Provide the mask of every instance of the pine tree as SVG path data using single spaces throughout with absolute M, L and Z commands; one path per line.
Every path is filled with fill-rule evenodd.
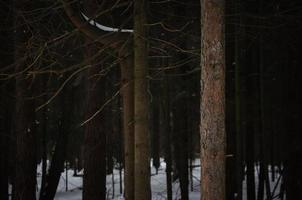
M 225 75 L 224 30 L 224 12 L 225 0 L 201 0 L 201 50 L 201 104 L 200 108 L 201 116 L 200 132 L 201 140 L 201 200 L 221 200 L 225 199 L 225 124 Z

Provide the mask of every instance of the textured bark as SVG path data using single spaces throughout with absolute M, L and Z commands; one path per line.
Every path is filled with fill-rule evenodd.
M 201 146 L 201 200 L 221 200 L 225 199 L 225 115 L 225 69 L 224 46 L 224 0 L 201 0 L 201 27 L 202 25 L 201 40 L 202 53 L 201 60 L 201 122 L 200 126 Z
M 118 54 L 120 54 L 121 62 L 120 61 L 121 68 L 122 90 L 123 118 L 124 149 L 125 169 L 124 177 L 125 195 L 126 200 L 134 200 L 134 128 L 133 123 L 134 109 L 133 76 L 133 56 L 130 50 L 128 48 Z
M 150 178 L 150 165 L 149 151 L 148 114 L 148 107 L 147 84 L 147 72 L 148 68 L 147 61 L 147 54 L 146 31 L 146 18 L 145 14 L 146 0 L 138 0 L 134 2 L 134 119 L 135 141 L 135 200 L 147 200 L 151 199 Z

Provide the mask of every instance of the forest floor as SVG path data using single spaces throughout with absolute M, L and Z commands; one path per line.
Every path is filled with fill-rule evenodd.
M 67 173 L 67 192 L 66 189 L 66 170 L 62 173 L 55 198 L 55 200 L 82 200 L 82 176 L 73 176 L 74 172 L 73 170 L 68 170 Z M 156 170 L 151 166 L 151 178 L 152 196 L 152 200 L 166 200 L 166 183 L 165 162 L 161 159 L 161 165 L 158 171 L 158 174 L 156 174 Z M 119 169 L 115 169 L 114 172 L 114 185 L 113 182 L 112 174 L 107 175 L 107 199 L 121 200 L 124 199 L 120 191 L 120 173 Z M 200 167 L 193 168 L 193 191 L 190 192 L 190 199 L 194 200 L 196 199 L 200 200 L 200 183 L 199 179 L 200 175 Z M 173 199 L 180 199 L 180 193 L 179 182 L 175 181 L 172 186 L 173 188 Z M 38 197 L 39 190 L 39 186 L 41 181 L 41 177 L 42 176 L 38 175 L 37 182 L 38 182 L 37 195 Z M 199 161 L 195 161 L 194 165 L 199 165 Z M 41 170 L 38 166 L 38 173 L 39 175 Z M 113 185 L 115 186 L 113 190 Z M 81 171 L 79 174 L 81 175 Z M 123 172 L 122 177 L 123 179 Z
M 74 170 L 67 170 L 67 175 L 66 171 L 62 173 L 56 195 L 54 200 L 82 200 L 82 176 L 74 176 Z M 161 159 L 161 165 L 158 171 L 157 175 L 153 166 L 151 169 L 151 178 L 152 196 L 152 200 L 166 200 L 166 183 L 165 162 Z M 107 199 L 121 200 L 124 199 L 120 191 L 120 171 L 117 169 L 114 170 L 114 175 L 111 174 L 107 176 Z M 190 191 L 189 198 L 191 200 L 200 200 L 200 164 L 198 159 L 193 162 L 193 166 L 194 166 L 192 175 L 193 182 L 190 181 L 189 190 Z M 278 181 L 279 173 L 274 174 L 276 177 L 274 181 L 270 180 L 271 191 L 275 191 L 274 196 L 278 195 L 280 188 L 280 181 Z M 180 199 L 180 191 L 179 182 L 175 181 L 172 186 L 173 190 L 173 199 L 177 200 Z M 39 193 L 39 186 L 41 182 L 41 167 L 39 164 L 38 168 L 37 187 L 37 197 Z M 258 178 L 259 168 L 255 166 L 255 173 L 256 187 L 258 184 Z M 243 184 L 243 199 L 246 199 L 246 183 L 244 179 Z M 67 177 L 68 182 L 66 180 L 66 175 Z M 83 172 L 79 172 L 80 175 Z M 274 199 L 280 199 L 275 197 Z M 123 179 L 123 172 L 122 177 Z

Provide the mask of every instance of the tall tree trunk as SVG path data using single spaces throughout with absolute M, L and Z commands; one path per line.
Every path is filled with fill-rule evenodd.
M 251 73 L 247 73 L 245 74 L 246 78 L 246 89 L 247 87 L 246 97 L 245 97 L 247 102 L 246 105 L 246 118 L 247 122 L 246 131 L 246 145 L 245 149 L 246 153 L 246 172 L 247 182 L 246 180 L 247 188 L 247 199 L 250 200 L 254 200 L 256 199 L 255 190 L 255 171 L 254 167 L 255 157 L 254 153 L 255 137 L 254 138 L 255 130 L 255 105 L 253 104 L 254 100 L 251 100 L 250 96 L 254 96 L 255 95 L 251 92 L 254 91 L 253 86 L 254 82 L 253 78 L 255 78 L 249 74 Z M 247 68 L 249 67 L 251 68 L 255 66 L 252 66 L 248 65 Z
M 36 176 L 36 135 L 34 119 L 35 114 L 33 100 L 30 100 L 32 93 L 32 88 L 29 78 L 24 75 L 21 75 L 16 78 L 16 140 L 16 193 L 16 200 L 34 200 L 36 195 L 35 196 Z M 26 65 L 25 63 L 17 63 L 17 71 L 23 70 Z
M 159 134 L 160 128 L 160 114 L 159 99 L 156 97 L 153 98 L 152 107 L 152 115 L 151 113 L 152 119 L 152 125 L 150 128 L 152 132 L 151 135 L 151 152 L 152 164 L 156 171 L 156 174 L 158 174 L 158 170 L 160 166 L 160 132 Z M 157 83 L 154 83 L 153 88 L 157 93 L 158 90 Z
M 69 128 L 71 123 L 69 119 L 73 116 L 66 115 L 68 114 L 66 113 L 73 113 L 68 109 L 73 108 L 72 103 L 70 104 L 72 98 L 68 98 L 70 94 L 65 94 L 69 91 L 63 91 L 66 93 L 62 93 L 61 102 L 61 113 L 59 129 L 58 138 L 56 142 L 56 146 L 53 154 L 51 163 L 50 168 L 46 177 L 44 192 L 43 190 L 41 196 L 40 200 L 53 200 L 55 196 L 62 172 L 64 171 L 64 164 L 66 157 L 67 151 L 68 137 L 70 129 Z
M 173 118 L 173 131 L 172 131 L 174 135 L 173 139 L 174 155 L 173 153 L 177 175 L 178 179 L 179 178 L 181 197 L 182 200 L 186 200 L 189 198 L 188 183 L 188 141 L 187 136 L 188 138 L 187 131 L 188 131 L 187 126 L 187 94 L 182 86 L 180 91 L 174 99 L 175 101 L 172 106 Z M 178 84 L 185 84 L 183 80 L 178 80 Z
M 0 153 L 0 200 L 8 200 L 8 191 L 9 169 L 9 164 L 10 144 L 12 140 L 11 129 L 10 122 L 11 124 L 11 114 L 12 110 L 10 97 L 11 93 L 9 86 L 11 85 L 10 81 L 5 81 L 1 80 L 0 83 Z M 14 20 L 12 0 L 4 0 L 0 5 L 0 22 L 1 26 L 0 33 L 0 58 L 1 56 L 0 71 L 9 65 L 13 64 L 13 28 L 12 30 Z
M 122 89 L 121 93 L 122 97 L 123 113 L 124 151 L 125 167 L 124 178 L 125 196 L 124 194 L 126 200 L 133 200 L 134 198 L 134 139 L 134 118 L 133 120 L 134 114 L 134 110 L 133 75 L 133 56 L 129 47 L 119 52 L 119 56 L 121 59 L 120 65 L 121 69 L 121 75 Z
M 0 105 L 1 105 L 0 110 L 0 153 L 0 199 L 7 200 L 8 200 L 8 190 L 9 170 L 9 153 L 10 133 L 10 128 L 9 123 L 10 125 L 10 118 L 8 110 L 3 105 L 7 106 L 7 94 L 5 94 L 7 91 L 4 86 L 1 85 L 0 92 L 1 92 Z
M 244 33 L 244 29 L 241 25 L 243 21 L 241 11 L 241 0 L 235 0 L 235 11 L 238 15 L 235 21 L 239 23 L 235 28 L 235 72 L 234 79 L 235 77 L 235 114 L 236 136 L 236 154 L 235 158 L 237 175 L 236 178 L 236 191 L 237 195 L 236 200 L 242 200 L 242 183 L 244 174 L 243 173 L 244 170 L 243 163 L 243 134 L 244 133 L 242 124 L 243 120 L 242 116 L 243 108 L 242 110 L 243 105 L 242 98 L 243 97 L 242 92 L 242 79 L 241 75 L 244 62 L 243 63 L 244 54 L 245 50 L 242 50 L 244 41 L 243 35 Z
M 39 199 L 41 199 L 44 191 L 45 191 L 45 187 L 47 174 L 47 137 L 47 107 L 43 112 L 41 117 L 42 131 L 41 141 L 42 145 L 42 169 L 41 173 L 42 173 L 41 179 L 41 183 L 40 190 Z M 45 89 L 46 87 L 46 80 L 43 80 L 43 85 Z M 44 99 L 43 97 L 44 102 L 48 101 L 47 100 L 47 95 Z
M 135 200 L 147 200 L 151 199 L 150 177 L 149 138 L 148 127 L 149 129 L 148 120 L 148 109 L 147 82 L 148 66 L 147 61 L 148 57 L 146 31 L 146 9 L 147 0 L 138 0 L 134 2 L 134 119 L 135 141 Z
M 95 200 L 106 199 L 106 131 L 104 128 L 104 117 L 103 113 L 99 113 L 85 125 L 84 152 L 84 168 L 83 191 L 83 200 Z M 87 86 L 88 93 L 86 111 L 86 118 L 91 117 L 93 113 L 95 113 L 100 106 L 104 105 L 105 101 L 105 78 L 103 77 L 99 78 L 96 74 L 100 72 L 100 64 L 94 64 L 98 63 L 97 60 L 93 60 L 91 64 L 92 65 L 88 73 L 88 82 Z M 93 43 L 87 40 L 87 51 L 86 49 L 88 59 L 95 55 L 98 51 L 98 47 Z
M 200 133 L 201 139 L 201 195 L 201 200 L 225 200 L 225 113 L 225 69 L 224 36 L 224 14 L 225 0 L 201 0 L 201 47 L 202 51 L 201 55 L 201 105 L 200 109 L 201 115 Z
M 36 144 L 35 115 L 34 100 L 30 98 L 33 96 L 33 91 L 34 81 L 33 77 L 27 75 L 25 71 L 16 77 L 16 98 L 15 113 L 16 149 L 16 160 L 15 195 L 15 200 L 35 200 L 36 198 Z M 17 73 L 22 71 L 32 64 L 32 61 L 29 48 L 31 48 L 30 43 L 35 30 L 27 23 L 32 22 L 30 17 L 23 15 L 27 12 L 31 12 L 34 8 L 34 3 L 31 1 L 20 0 L 15 2 L 16 13 L 15 30 L 16 34 L 15 41 L 15 60 L 18 61 L 15 68 Z
M 170 116 L 170 112 L 171 108 L 170 103 L 169 83 L 168 76 L 164 73 L 163 78 L 164 76 L 164 80 L 161 84 L 161 110 L 160 114 L 162 115 L 161 117 L 163 120 L 163 134 L 165 135 L 164 140 L 164 154 L 166 166 L 166 175 L 167 195 L 167 200 L 171 200 L 173 199 L 172 188 L 172 163 L 171 142 L 171 125 L 172 121 Z

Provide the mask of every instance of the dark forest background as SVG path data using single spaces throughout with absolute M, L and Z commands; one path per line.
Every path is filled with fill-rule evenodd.
M 76 1 L 28 0 L 1 0 L 0 5 L 0 180 L 0 199 L 34 200 L 36 191 L 36 166 L 42 162 L 42 182 L 39 200 L 49 200 L 54 198 L 60 176 L 65 167 L 73 169 L 76 175 L 83 167 L 93 173 L 93 178 L 85 187 L 93 189 L 93 185 L 98 185 L 99 197 L 106 195 L 104 177 L 112 173 L 114 168 L 122 170 L 125 165 L 125 126 L 123 122 L 125 106 L 125 80 L 127 85 L 132 82 L 133 76 L 125 77 L 125 66 L 130 66 L 124 58 L 132 57 L 134 51 L 132 47 L 132 33 L 123 33 L 114 39 L 115 33 L 107 33 L 95 39 L 83 31 L 87 26 L 96 27 L 84 21 L 81 26 L 76 26 L 70 16 L 67 4 L 81 17 L 81 12 L 86 13 L 91 19 L 110 27 L 133 29 L 133 2 L 125 0 L 119 1 L 98 1 L 94 0 Z M 247 200 L 277 199 L 302 200 L 302 147 L 301 142 L 302 86 L 302 2 L 298 0 L 238 0 L 225 2 L 225 56 L 226 60 L 225 79 L 225 116 L 227 149 L 226 150 L 226 199 L 242 199 L 242 183 L 246 180 Z M 188 199 L 193 168 L 200 167 L 192 164 L 195 159 L 199 158 L 200 144 L 200 55 L 201 45 L 200 2 L 196 0 L 172 1 L 149 1 L 146 10 L 148 35 L 144 38 L 148 46 L 147 94 L 148 126 L 151 158 L 153 167 L 159 169 L 161 157 L 166 164 L 168 199 L 172 199 L 171 182 L 179 179 L 182 199 Z M 270 179 L 280 185 L 280 190 L 270 190 Z M 88 157 L 92 150 L 99 160 Z M 12 184 L 12 192 L 8 191 L 8 184 Z M 87 195 L 84 199 L 94 200 Z M 256 188 L 255 181 L 260 182 Z M 259 171 L 255 172 L 255 165 Z

